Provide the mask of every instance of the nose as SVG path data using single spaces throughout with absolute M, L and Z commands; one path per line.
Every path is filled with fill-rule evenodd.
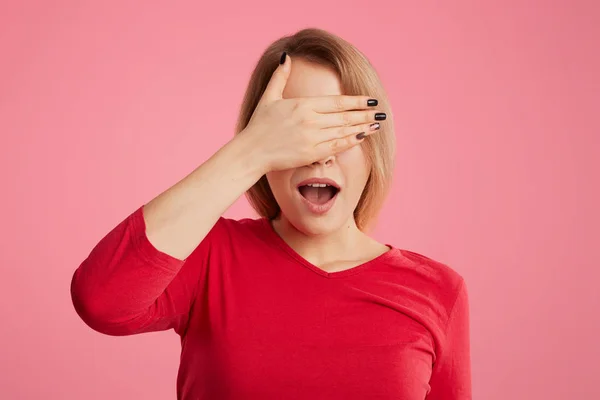
M 330 156 L 326 158 L 312 163 L 313 166 L 321 165 L 329 167 L 330 166 L 334 164 L 335 160 L 335 156 Z

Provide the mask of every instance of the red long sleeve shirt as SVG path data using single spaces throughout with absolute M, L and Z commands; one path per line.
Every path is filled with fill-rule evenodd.
M 71 290 L 74 306 L 83 321 L 95 330 L 110 335 L 126 335 L 172 329 L 181 336 L 182 351 L 177 383 L 177 399 L 190 400 L 298 399 L 464 400 L 471 399 L 468 299 L 463 279 L 449 267 L 416 253 L 395 248 L 369 262 L 344 271 L 327 273 L 305 260 L 280 238 L 266 219 L 220 219 L 195 251 L 184 262 L 157 250 L 146 237 L 143 208 L 139 208 L 102 239 L 74 273 Z

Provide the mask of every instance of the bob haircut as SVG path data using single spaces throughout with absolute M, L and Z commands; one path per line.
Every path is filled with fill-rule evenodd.
M 382 207 L 391 185 L 394 167 L 395 147 L 395 138 L 392 114 L 390 104 L 381 82 L 374 68 L 365 56 L 351 44 L 336 35 L 321 29 L 313 28 L 305 28 L 292 35 L 282 37 L 274 42 L 264 51 L 252 73 L 241 105 L 235 133 L 241 132 L 247 125 L 274 72 L 278 66 L 282 52 L 286 51 L 290 57 L 302 58 L 307 61 L 331 68 L 337 73 L 341 83 L 342 94 L 371 96 L 379 101 L 378 108 L 387 114 L 386 122 L 382 124 L 379 132 L 368 136 L 361 145 L 370 165 L 370 174 L 360 199 L 354 212 L 354 218 L 358 228 L 364 231 L 372 228 Z M 280 208 L 275 200 L 265 175 L 245 193 L 252 208 L 262 217 L 273 219 L 280 213 Z

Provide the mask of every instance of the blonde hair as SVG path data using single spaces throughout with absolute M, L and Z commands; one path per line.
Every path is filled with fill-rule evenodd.
M 286 51 L 291 58 L 301 58 L 307 61 L 332 68 L 338 73 L 344 95 L 365 95 L 379 100 L 377 109 L 387 113 L 387 120 L 381 124 L 380 132 L 368 137 L 362 144 L 366 156 L 371 166 L 370 174 L 360 199 L 354 212 L 355 221 L 359 229 L 366 230 L 370 228 L 378 216 L 390 188 L 394 166 L 395 146 L 395 138 L 392 114 L 390 104 L 377 73 L 366 57 L 352 45 L 340 37 L 321 29 L 309 28 L 298 31 L 292 35 L 282 37 L 271 44 L 261 56 L 252 74 L 242 102 L 236 128 L 236 134 L 242 131 L 247 125 L 272 75 L 279 63 L 282 52 Z M 254 186 L 247 191 L 246 196 L 253 209 L 262 217 L 273 219 L 279 214 L 280 209 L 273 195 L 265 175 Z

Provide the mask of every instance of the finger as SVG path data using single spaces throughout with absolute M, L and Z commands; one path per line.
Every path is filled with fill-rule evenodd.
M 282 99 L 283 93 L 284 90 L 291 71 L 291 58 L 284 51 L 280 60 L 280 64 L 274 72 L 265 90 L 261 99 L 261 102 L 267 102 Z
M 325 142 L 321 143 L 316 146 L 317 159 L 324 159 L 330 156 L 346 151 L 355 146 L 358 145 L 364 141 L 367 136 L 362 133 L 357 134 L 353 134 L 340 138 L 335 139 Z
M 354 125 L 350 126 L 345 126 L 323 129 L 316 134 L 319 135 L 319 142 L 325 142 L 330 141 L 335 139 L 339 139 L 364 132 L 365 136 L 367 136 L 377 132 L 381 126 L 379 122 L 373 122 L 371 123 Z
M 367 111 L 350 111 L 317 115 L 315 119 L 316 125 L 323 129 L 332 127 L 349 126 L 363 124 L 378 121 L 382 121 L 387 118 L 386 114 L 376 110 L 371 110 Z
M 322 96 L 311 98 L 307 100 L 312 110 L 319 113 L 329 113 L 356 110 L 361 110 L 371 108 L 378 105 L 378 101 L 367 96 L 334 95 L 330 96 Z

